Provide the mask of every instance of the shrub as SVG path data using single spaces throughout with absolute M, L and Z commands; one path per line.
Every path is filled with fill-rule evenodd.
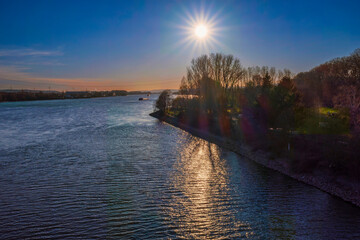
M 155 103 L 155 108 L 161 112 L 163 114 L 167 113 L 166 112 L 169 108 L 171 104 L 171 91 L 169 90 L 163 90 L 159 96 L 159 97 Z

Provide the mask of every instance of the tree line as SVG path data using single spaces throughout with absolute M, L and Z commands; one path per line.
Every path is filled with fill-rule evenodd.
M 269 66 L 242 67 L 239 59 L 231 55 L 225 55 L 219 53 L 201 56 L 192 60 L 186 74 L 181 81 L 179 93 L 182 97 L 172 101 L 171 108 L 179 114 L 186 112 L 190 115 L 191 108 L 195 114 L 213 115 L 242 113 L 249 108 L 261 111 L 265 121 L 269 127 L 284 128 L 288 130 L 292 128 L 294 130 L 304 124 L 305 116 L 316 115 L 320 108 L 336 109 L 344 121 L 348 120 L 350 130 L 357 133 L 360 129 L 360 50 L 356 50 L 349 56 L 335 59 L 320 65 L 307 72 L 302 72 L 295 75 L 289 69 L 278 70 Z
M 142 94 L 150 94 L 150 92 L 134 91 L 117 90 L 105 91 L 67 91 L 65 92 L 53 91 L 19 90 L 0 90 L 0 102 L 24 101 L 43 100 L 66 99 L 88 98 L 105 97 L 118 96 L 122 96 Z
M 278 70 L 273 67 L 259 66 L 245 68 L 241 64 L 240 60 L 231 55 L 225 55 L 219 53 L 201 56 L 192 60 L 190 65 L 181 81 L 179 94 L 176 98 L 171 97 L 170 91 L 164 91 L 160 96 L 155 106 L 159 113 L 174 117 L 183 123 L 225 137 L 240 141 L 244 141 L 256 148 L 266 149 L 276 154 L 291 155 L 292 162 L 295 169 L 314 169 L 314 165 L 331 166 L 337 171 L 341 169 L 353 176 L 360 176 L 360 156 L 356 146 L 359 142 L 360 118 L 360 50 L 357 50 L 349 56 L 332 60 L 316 67 L 307 72 L 294 74 L 288 69 Z M 289 150 L 289 145 L 294 146 Z M 343 159 L 352 159 L 347 161 Z
M 360 129 L 360 49 L 357 49 L 349 56 L 334 59 L 316 67 L 307 72 L 303 72 L 296 75 L 294 79 L 297 87 L 302 94 L 304 104 L 307 106 L 315 106 L 319 105 L 348 111 L 350 119 L 351 128 L 359 133 Z

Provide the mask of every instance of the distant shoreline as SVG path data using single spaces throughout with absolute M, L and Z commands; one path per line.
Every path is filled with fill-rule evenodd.
M 347 181 L 340 182 L 338 181 L 335 182 L 332 177 L 327 175 L 324 173 L 320 173 L 316 175 L 310 174 L 301 174 L 290 171 L 288 160 L 283 158 L 270 159 L 268 153 L 261 151 L 252 151 L 250 147 L 243 143 L 239 143 L 227 138 L 218 136 L 192 127 L 181 123 L 175 117 L 166 116 L 162 116 L 157 112 L 149 114 L 151 116 L 190 133 L 191 134 L 201 138 L 225 148 L 260 164 L 265 167 L 275 170 L 294 179 L 317 188 L 332 195 L 340 198 L 345 201 L 360 207 L 360 191 L 355 189 L 360 189 L 357 185 Z
M 28 101 L 51 100 L 76 99 L 96 98 L 103 97 L 125 96 L 132 95 L 147 95 L 152 93 L 149 91 L 144 92 L 142 91 L 127 91 L 123 90 L 101 91 L 72 91 L 64 92 L 52 91 L 28 90 L 24 91 L 14 90 L 0 90 L 0 102 L 9 102 Z

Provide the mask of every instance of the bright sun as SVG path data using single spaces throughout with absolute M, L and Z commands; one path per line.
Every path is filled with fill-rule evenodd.
M 196 26 L 195 31 L 195 35 L 198 37 L 196 38 L 202 39 L 206 37 L 208 30 L 208 29 L 205 25 L 201 24 L 201 25 Z
M 185 24 L 177 26 L 182 30 L 181 34 L 185 36 L 176 43 L 177 46 L 183 45 L 186 49 L 188 47 L 192 48 L 192 54 L 208 52 L 212 49 L 224 46 L 221 43 L 217 38 L 222 35 L 222 28 L 219 27 L 220 21 L 218 18 L 220 12 L 211 13 L 211 11 L 205 11 L 205 9 L 201 9 L 197 11 L 195 10 L 191 12 L 186 11 L 185 14 L 182 14 Z

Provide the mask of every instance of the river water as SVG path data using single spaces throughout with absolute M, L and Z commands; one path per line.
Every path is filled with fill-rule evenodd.
M 153 103 L 157 96 L 151 96 L 150 101 L 138 101 L 139 96 L 5 103 L 0 103 L 0 239 L 232 239 L 360 239 L 360 209 L 328 194 L 258 165 L 233 153 L 148 116 L 153 109 Z

